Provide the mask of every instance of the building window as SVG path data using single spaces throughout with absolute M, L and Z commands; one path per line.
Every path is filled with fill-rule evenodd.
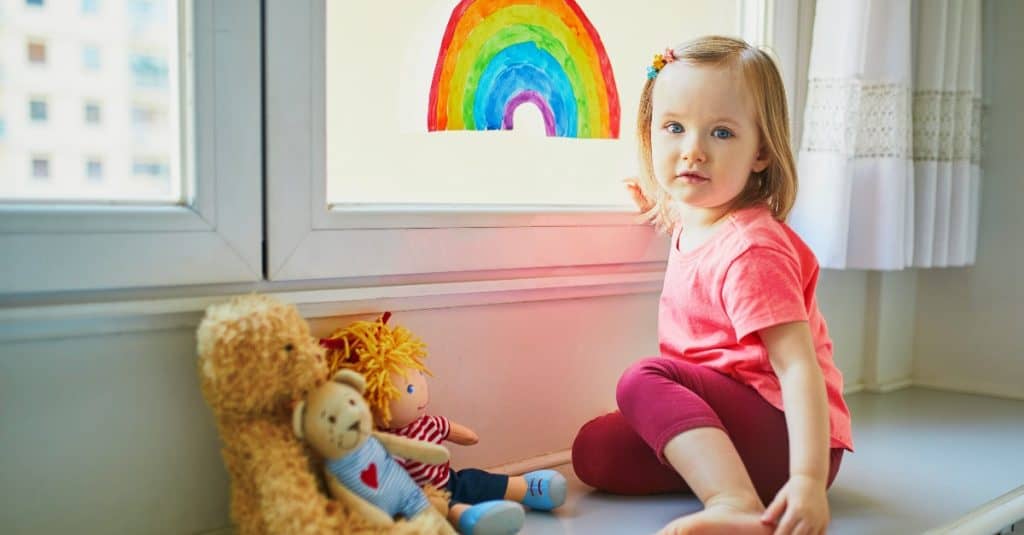
M 50 162 L 48 158 L 44 157 L 33 157 L 32 162 L 32 178 L 43 180 L 50 178 Z
M 92 125 L 97 125 L 101 123 L 101 106 L 97 103 L 86 103 L 84 109 L 85 123 Z
M 103 177 L 103 165 L 101 160 L 93 158 L 88 160 L 86 163 L 86 176 L 89 181 L 101 181 Z
M 6 123 L 4 118 L 0 117 L 0 140 L 3 140 L 5 136 L 6 132 Z
M 155 179 L 160 178 L 166 178 L 169 174 L 168 166 L 164 162 L 153 159 L 136 159 L 133 163 L 133 174 L 136 176 Z
M 27 47 L 27 53 L 28 61 L 33 64 L 39 65 L 46 64 L 47 54 L 45 42 L 33 40 L 28 42 Z
M 82 12 L 86 14 L 94 14 L 98 12 L 99 6 L 99 0 L 82 0 L 81 7 Z
M 154 88 L 166 87 L 168 83 L 168 68 L 166 60 L 153 56 L 136 54 L 132 56 L 131 63 L 131 68 L 136 86 Z
M 83 65 L 86 70 L 95 71 L 100 69 L 100 51 L 99 47 L 91 45 L 86 45 L 83 49 L 82 55 Z
M 29 104 L 29 113 L 31 121 L 36 122 L 44 122 L 48 120 L 48 107 L 47 102 L 43 99 L 37 98 L 31 100 Z
M 26 5 L 31 6 L 43 6 L 44 4 L 44 0 L 26 0 Z

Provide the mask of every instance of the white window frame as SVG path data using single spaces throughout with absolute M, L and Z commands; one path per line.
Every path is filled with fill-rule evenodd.
M 415 205 L 395 206 L 383 205 L 328 207 L 325 162 L 325 0 L 266 0 L 267 192 L 267 277 L 273 281 L 394 276 L 412 276 L 415 280 L 428 281 L 449 272 L 490 272 L 523 270 L 585 265 L 600 272 L 616 270 L 659 271 L 667 256 L 667 241 L 620 206 L 561 207 L 557 206 L 517 206 Z M 740 20 L 746 38 L 757 44 L 783 41 L 781 62 L 795 61 L 795 8 L 790 1 L 742 0 Z M 791 75 L 795 69 L 783 67 Z
M 255 281 L 262 280 L 262 149 L 261 118 L 260 9 L 249 0 L 184 0 L 180 9 L 191 35 L 181 34 L 182 59 L 192 55 L 194 73 L 182 72 L 181 99 L 194 101 L 194 121 L 185 115 L 191 106 L 182 105 L 183 137 L 193 139 L 194 157 L 184 159 L 183 172 L 196 177 L 190 203 L 180 206 L 67 204 L 0 204 L 0 295 L 18 295 L 55 292 Z

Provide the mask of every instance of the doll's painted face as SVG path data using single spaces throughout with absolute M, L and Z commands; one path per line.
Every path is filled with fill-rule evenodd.
M 426 413 L 426 407 L 429 402 L 429 392 L 424 372 L 408 368 L 404 373 L 391 373 L 392 383 L 399 392 L 398 397 L 391 401 L 389 405 L 391 420 L 386 427 L 393 429 L 404 427 Z

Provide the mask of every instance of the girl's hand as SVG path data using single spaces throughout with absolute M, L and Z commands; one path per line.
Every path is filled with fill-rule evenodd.
M 775 534 L 814 535 L 825 534 L 830 520 L 829 508 L 825 490 L 825 482 L 808 476 L 793 474 L 761 516 L 762 523 L 776 525 Z
M 643 194 L 637 180 L 633 178 L 628 178 L 623 181 L 632 198 L 633 201 L 636 205 L 641 213 L 647 212 L 654 205 Z

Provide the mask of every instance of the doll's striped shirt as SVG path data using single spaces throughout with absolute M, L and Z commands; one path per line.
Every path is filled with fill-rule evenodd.
M 449 437 L 450 429 L 450 423 L 446 417 L 424 415 L 411 423 L 401 428 L 389 430 L 391 432 L 398 435 L 435 444 L 440 444 Z M 420 486 L 430 484 L 442 490 L 449 481 L 450 462 L 435 465 L 422 463 L 417 461 L 398 458 L 399 463 L 404 467 L 412 479 Z

